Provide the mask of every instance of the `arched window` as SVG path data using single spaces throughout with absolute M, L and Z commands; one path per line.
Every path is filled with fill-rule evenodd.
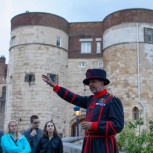
M 133 119 L 135 120 L 139 119 L 139 109 L 136 107 L 134 107 L 132 111 Z

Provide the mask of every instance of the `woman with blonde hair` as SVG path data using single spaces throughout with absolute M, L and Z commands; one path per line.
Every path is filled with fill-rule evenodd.
M 44 127 L 43 133 L 43 137 L 40 140 L 37 148 L 36 153 L 63 153 L 63 144 L 61 138 L 58 136 L 56 128 L 54 123 L 52 122 L 54 121 L 50 121 L 46 122 L 46 123 Z
M 1 144 L 3 152 L 4 153 L 30 153 L 31 151 L 30 145 L 29 144 L 26 138 L 22 134 L 18 133 L 18 126 L 16 121 L 15 120 L 11 120 L 8 124 L 8 133 L 3 135 L 1 139 Z

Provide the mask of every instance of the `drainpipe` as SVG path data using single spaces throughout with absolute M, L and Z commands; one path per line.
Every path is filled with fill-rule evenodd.
M 138 101 L 141 105 L 143 109 L 143 113 L 144 127 L 146 130 L 146 109 L 144 104 L 141 99 L 141 89 L 140 74 L 140 54 L 139 39 L 139 24 L 138 23 L 136 24 L 137 30 L 137 40 L 136 45 L 137 43 L 136 47 L 137 51 L 137 62 L 138 70 L 137 69 L 138 76 L 137 80 L 138 78 Z

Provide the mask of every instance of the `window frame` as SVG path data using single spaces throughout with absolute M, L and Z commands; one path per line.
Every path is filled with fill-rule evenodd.
M 31 83 L 34 83 L 35 81 L 35 74 L 33 73 L 25 73 L 25 78 L 24 80 L 27 84 L 28 82 L 30 87 Z
M 83 54 L 91 54 L 92 52 L 92 43 L 93 39 L 91 38 L 83 38 L 79 40 L 80 42 L 80 53 Z
M 56 38 L 56 45 L 57 47 L 61 47 L 61 38 L 62 37 L 58 36 Z
M 78 67 L 80 68 L 84 68 L 86 65 L 86 63 L 84 62 L 78 62 Z
M 100 41 L 96 41 L 96 53 L 99 54 L 101 53 L 101 42 Z M 99 43 L 99 47 L 98 45 Z
M 139 113 L 140 111 L 138 107 L 134 107 L 132 110 L 132 116 L 133 120 L 138 120 L 140 118 Z
M 96 38 L 96 53 L 99 54 L 101 53 L 102 46 L 101 42 L 102 44 L 101 39 L 102 38 Z M 99 47 L 98 45 L 99 43 Z M 99 48 L 99 49 L 98 50 L 98 48 Z
M 103 68 L 103 62 L 102 61 L 98 61 L 98 68 Z
M 58 84 L 59 80 L 59 78 L 57 74 L 49 73 L 47 73 L 47 75 L 51 80 L 52 78 L 52 81 L 56 84 Z
M 144 28 L 144 42 L 147 43 L 153 44 L 153 29 L 149 28 Z M 149 33 L 150 31 L 150 35 L 149 37 Z M 150 41 L 149 39 L 150 36 Z
M 12 35 L 10 43 L 12 47 L 14 44 L 15 46 L 16 36 L 13 36 Z

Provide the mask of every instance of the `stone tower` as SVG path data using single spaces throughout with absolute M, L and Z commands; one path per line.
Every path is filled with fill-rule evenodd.
M 46 121 L 56 118 L 55 122 L 57 126 L 59 132 L 62 133 L 63 129 L 63 124 L 61 124 L 65 119 L 66 110 L 65 108 L 66 106 L 61 103 L 61 99 L 56 97 L 52 91 L 51 93 L 50 87 L 45 84 L 42 80 L 41 75 L 44 74 L 49 75 L 53 78 L 55 82 L 65 86 L 65 80 L 67 72 L 68 52 L 68 24 L 66 20 L 58 16 L 50 14 L 44 13 L 32 13 L 26 12 L 25 14 L 21 14 L 13 18 L 11 22 L 11 31 L 12 29 L 11 35 L 10 54 L 8 76 L 8 84 L 6 109 L 5 126 L 10 119 L 16 119 L 23 130 L 28 127 L 30 116 L 34 114 L 38 115 L 40 118 L 42 127 Z
M 103 46 L 104 54 L 103 53 L 104 66 L 109 73 L 109 75 L 111 82 L 111 89 L 115 95 L 118 95 L 122 100 L 124 105 L 125 117 L 126 120 L 130 120 L 134 118 L 134 113 L 133 112 L 136 107 L 139 111 L 144 119 L 145 125 L 146 126 L 149 120 L 149 118 L 153 117 L 153 83 L 153 43 L 150 39 L 149 35 L 151 34 L 153 37 L 153 31 L 150 29 L 153 29 L 153 17 L 152 19 L 153 12 L 152 10 L 136 9 L 130 9 L 128 10 L 124 10 L 113 13 L 105 17 L 104 22 Z

